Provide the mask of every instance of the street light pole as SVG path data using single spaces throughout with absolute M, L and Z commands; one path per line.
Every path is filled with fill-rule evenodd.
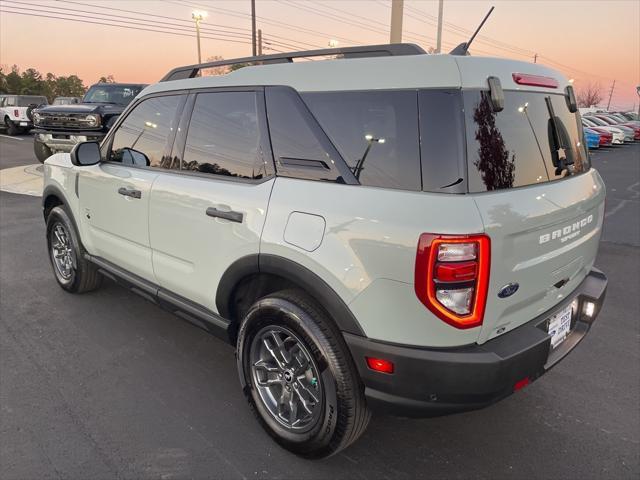
M 196 27 L 197 41 L 198 64 L 202 64 L 201 57 L 201 53 L 200 30 L 200 22 L 207 16 L 206 12 L 200 11 L 192 11 L 192 18 L 195 22 Z
M 402 30 L 403 10 L 404 0 L 392 0 L 391 16 L 390 35 L 390 43 L 402 43 Z

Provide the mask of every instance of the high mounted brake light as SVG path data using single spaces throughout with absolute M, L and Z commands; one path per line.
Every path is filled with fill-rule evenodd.
M 552 88 L 558 88 L 558 81 L 551 77 L 519 73 L 513 73 L 512 75 L 514 82 L 520 85 L 525 85 L 541 87 Z
M 485 235 L 453 236 L 429 234 L 422 234 L 419 239 L 415 267 L 415 289 L 417 297 L 433 313 L 448 324 L 461 329 L 473 328 L 482 324 L 484 315 L 489 281 L 490 261 L 490 238 Z

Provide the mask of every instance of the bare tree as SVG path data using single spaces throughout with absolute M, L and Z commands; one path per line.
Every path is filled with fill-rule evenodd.
M 229 66 L 217 66 L 219 67 L 214 67 L 203 69 L 200 75 L 207 76 L 215 76 L 228 74 L 230 70 Z M 225 59 L 221 56 L 216 55 L 207 58 L 205 62 L 207 63 L 212 62 L 221 61 Z
M 593 83 L 591 82 L 586 85 L 578 90 L 577 95 L 577 101 L 579 107 L 590 107 L 598 105 L 603 99 L 603 95 L 602 86 L 598 83 Z

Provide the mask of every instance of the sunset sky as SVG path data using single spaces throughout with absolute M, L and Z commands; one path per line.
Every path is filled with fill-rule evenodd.
M 249 0 L 222 1 L 190 0 L 112 0 L 94 1 L 0 0 L 0 62 L 5 68 L 15 64 L 23 70 L 30 67 L 60 75 L 76 74 L 88 85 L 104 75 L 112 74 L 119 81 L 153 83 L 174 66 L 197 62 L 195 30 L 191 15 L 193 9 L 207 10 L 208 16 L 202 24 L 202 59 L 217 55 L 227 58 L 251 55 Z M 532 62 L 537 52 L 539 62 L 560 70 L 575 81 L 576 89 L 590 82 L 598 82 L 607 96 L 614 78 L 616 83 L 612 101 L 613 109 L 638 108 L 636 85 L 640 84 L 640 0 L 526 1 L 444 0 L 444 52 L 466 39 L 492 4 L 497 7 L 471 48 L 473 55 L 503 56 Z M 389 42 L 390 0 L 313 1 L 257 0 L 257 23 L 264 33 L 266 53 L 326 47 L 330 39 L 336 39 L 340 46 Z M 404 41 L 418 43 L 425 49 L 435 45 L 438 1 L 406 0 L 404 16 Z

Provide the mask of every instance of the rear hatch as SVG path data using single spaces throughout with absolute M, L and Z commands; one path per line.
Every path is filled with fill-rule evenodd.
M 513 329 L 551 309 L 572 292 L 588 273 L 596 258 L 603 217 L 605 189 L 598 172 L 591 170 L 578 114 L 570 112 L 563 94 L 535 91 L 505 90 L 505 105 L 501 112 L 493 112 L 488 92 L 477 90 L 463 91 L 466 126 L 468 185 L 491 241 L 492 256 L 487 304 L 479 343 Z M 509 290 L 512 295 L 498 295 Z

